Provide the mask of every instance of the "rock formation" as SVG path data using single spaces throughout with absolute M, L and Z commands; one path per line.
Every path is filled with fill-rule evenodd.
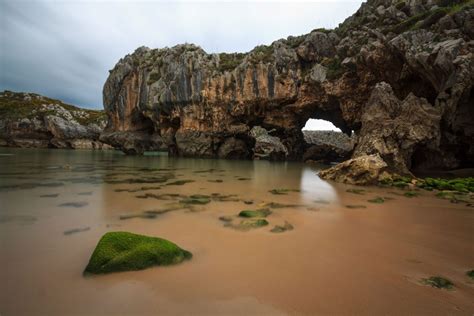
M 0 146 L 19 147 L 54 148 L 89 149 L 97 149 L 110 148 L 110 146 L 99 141 L 99 136 L 106 124 L 106 117 L 102 111 L 97 111 L 81 109 L 47 97 L 31 93 L 20 93 L 5 91 L 0 94 Z
M 307 143 L 307 148 L 304 152 L 302 159 L 305 161 L 318 161 L 327 163 L 336 162 L 340 162 L 350 158 L 353 150 L 354 145 L 353 138 L 352 138 L 341 132 L 333 131 L 314 131 L 304 130 L 303 133 L 305 142 Z
M 472 0 L 367 0 L 356 13 L 334 30 L 317 29 L 305 35 L 277 40 L 269 46 L 258 46 L 248 53 L 208 54 L 198 46 L 188 44 L 162 49 L 141 48 L 121 59 L 111 71 L 103 90 L 104 107 L 110 121 L 100 139 L 122 149 L 127 142 L 125 151 L 138 154 L 150 149 L 167 148 L 170 154 L 206 157 L 239 158 L 302 159 L 306 147 L 301 129 L 309 118 L 328 120 L 349 135 L 354 131 L 355 145 L 353 158 L 377 154 L 392 172 L 406 174 L 415 169 L 472 167 L 474 163 L 474 99 L 472 91 L 474 72 L 474 5 Z M 255 136 L 256 126 L 269 132 Z

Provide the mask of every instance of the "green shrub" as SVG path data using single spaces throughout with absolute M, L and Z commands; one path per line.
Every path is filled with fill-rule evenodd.
M 244 59 L 246 55 L 245 53 L 223 53 L 219 54 L 219 64 L 218 69 L 220 72 L 231 71 L 235 69 Z

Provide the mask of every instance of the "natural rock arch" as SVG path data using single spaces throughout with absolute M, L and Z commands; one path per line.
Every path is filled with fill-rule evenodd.
M 101 139 L 129 153 L 139 153 L 151 149 L 168 149 L 171 154 L 187 156 L 237 158 L 301 159 L 305 150 L 301 129 L 309 118 L 320 118 L 330 121 L 348 135 L 354 129 L 356 144 L 353 157 L 376 153 L 395 171 L 408 174 L 413 160 L 419 166 L 450 168 L 462 166 L 474 159 L 474 117 L 472 111 L 473 54 L 471 44 L 474 9 L 467 1 L 454 9 L 449 2 L 440 3 L 437 10 L 434 2 L 401 3 L 389 0 L 370 0 L 335 30 L 315 30 L 305 35 L 278 40 L 268 46 L 258 46 L 248 53 L 223 54 L 208 54 L 198 46 L 188 44 L 162 49 L 141 48 L 121 59 L 111 72 L 104 86 L 104 106 L 109 118 L 109 126 Z M 388 122 L 391 128 L 378 124 L 377 117 Z M 255 127 L 262 127 L 271 133 L 266 133 Z M 272 144 L 276 146 L 274 152 L 269 149 Z M 446 27 L 455 31 L 445 32 Z

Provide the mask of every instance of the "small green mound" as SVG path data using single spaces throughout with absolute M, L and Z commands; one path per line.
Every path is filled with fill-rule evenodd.
M 474 270 L 469 270 L 471 271 L 467 271 L 466 274 L 466 275 L 472 279 L 474 279 Z
M 264 209 L 250 210 L 245 210 L 241 211 L 238 215 L 240 217 L 244 217 L 248 218 L 257 217 L 261 218 L 266 217 L 272 213 L 268 208 L 262 208 Z
M 438 276 L 433 276 L 433 277 L 422 279 L 422 283 L 439 289 L 449 289 L 447 290 L 453 289 L 454 285 L 451 281 L 445 278 Z
M 108 232 L 101 238 L 94 251 L 84 272 L 85 273 L 100 274 L 123 271 L 140 270 L 153 266 L 157 266 L 177 264 L 192 257 L 191 253 L 182 249 L 175 244 L 167 240 L 159 238 L 140 235 L 127 232 Z
M 283 226 L 279 225 L 276 225 L 272 230 L 271 228 L 270 232 L 275 233 L 281 233 L 287 231 L 292 230 L 295 228 L 289 222 L 285 221 L 285 224 Z
M 385 199 L 381 197 L 376 197 L 376 198 L 368 200 L 368 202 L 372 203 L 381 204 L 385 202 Z

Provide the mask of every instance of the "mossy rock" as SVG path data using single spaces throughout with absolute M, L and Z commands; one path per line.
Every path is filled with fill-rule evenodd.
M 467 271 L 466 274 L 466 275 L 472 279 L 474 279 L 474 270 L 469 270 L 471 271 Z
M 253 217 L 262 218 L 266 217 L 272 213 L 268 208 L 263 208 L 265 209 L 249 210 L 245 210 L 241 211 L 238 215 L 240 217 L 252 218 Z
M 167 240 L 159 238 L 140 235 L 127 232 L 108 232 L 101 238 L 94 251 L 84 272 L 85 273 L 100 274 L 123 271 L 140 270 L 153 266 L 161 266 L 177 264 L 191 258 L 192 254 L 188 251 L 182 249 L 175 244 Z
M 449 280 L 445 278 L 438 276 L 433 276 L 429 278 L 422 279 L 422 283 L 439 289 L 445 289 L 449 290 L 454 288 L 454 284 Z

